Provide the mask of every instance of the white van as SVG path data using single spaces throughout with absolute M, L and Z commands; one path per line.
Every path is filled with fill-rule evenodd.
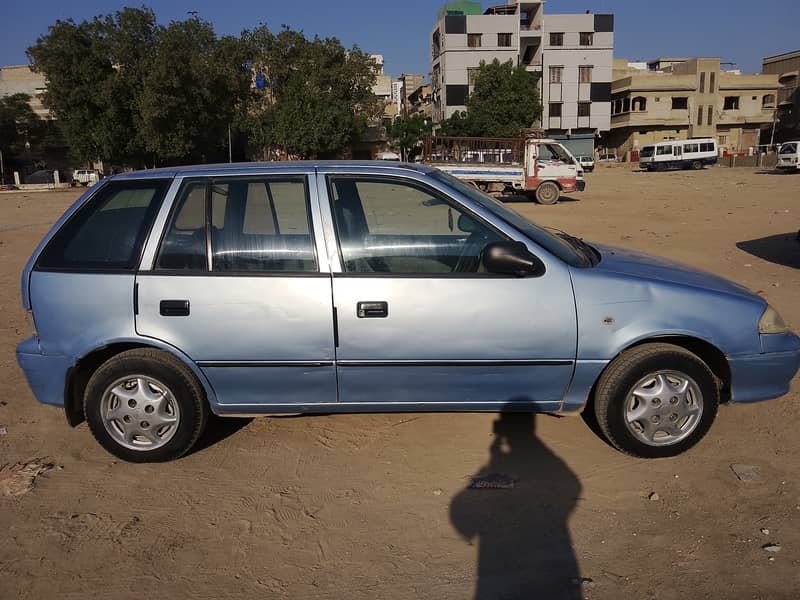
M 690 169 L 701 170 L 704 166 L 716 164 L 718 158 L 718 149 L 716 141 L 712 138 L 693 138 L 686 140 L 670 140 L 646 146 L 640 151 L 640 167 L 649 171 L 672 169 Z
M 791 141 L 782 144 L 779 150 L 778 155 L 777 169 L 789 171 L 800 171 L 800 141 Z

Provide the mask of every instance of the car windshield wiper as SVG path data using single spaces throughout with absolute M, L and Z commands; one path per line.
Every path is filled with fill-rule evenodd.
M 590 265 L 594 265 L 599 262 L 600 256 L 598 251 L 582 239 L 567 233 L 559 229 L 551 227 L 544 227 L 571 245 L 575 250 L 579 252 Z

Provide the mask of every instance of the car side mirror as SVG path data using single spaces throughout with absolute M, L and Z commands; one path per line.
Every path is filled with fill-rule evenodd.
M 545 266 L 539 258 L 532 254 L 522 242 L 514 241 L 501 241 L 488 244 L 484 249 L 482 255 L 482 262 L 487 272 L 499 274 L 515 275 L 519 277 L 540 277 L 546 272 Z

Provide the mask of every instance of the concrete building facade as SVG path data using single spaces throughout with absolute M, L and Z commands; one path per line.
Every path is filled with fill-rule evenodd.
M 604 150 L 623 156 L 648 144 L 665 140 L 698 137 L 714 137 L 723 151 L 745 152 L 758 146 L 761 130 L 772 122 L 778 83 L 777 75 L 748 75 L 722 70 L 719 58 L 674 58 L 651 61 L 644 70 L 623 60 L 615 61 L 612 101 L 611 131 L 602 138 Z
M 762 64 L 762 73 L 778 76 L 779 87 L 777 92 L 775 122 L 774 141 L 779 142 L 800 139 L 800 50 L 764 58 Z
M 479 14 L 475 10 L 465 11 L 445 5 L 431 34 L 432 60 L 433 116 L 437 123 L 466 108 L 466 101 L 473 88 L 474 77 L 482 61 L 513 61 L 540 75 L 540 95 L 543 106 L 542 125 L 550 135 L 564 140 L 579 154 L 590 154 L 595 135 L 609 131 L 614 34 L 614 15 L 586 14 L 545 15 L 542 1 L 508 1 L 506 5 L 494 6 Z
M 42 119 L 48 119 L 52 118 L 48 109 L 42 105 L 41 96 L 46 90 L 46 82 L 44 74 L 33 72 L 28 64 L 18 66 L 6 66 L 0 67 L 0 97 L 8 96 L 21 93 L 27 94 L 30 98 L 29 103 L 34 112 Z

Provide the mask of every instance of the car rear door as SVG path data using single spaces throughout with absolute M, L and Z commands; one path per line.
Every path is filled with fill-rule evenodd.
M 324 252 L 319 252 L 318 243 L 324 243 L 319 228 L 319 214 L 313 170 L 294 170 L 277 173 L 185 178 L 176 182 L 177 191 L 170 212 L 159 216 L 165 234 L 153 238 L 137 277 L 136 332 L 169 343 L 195 361 L 209 380 L 217 396 L 217 413 L 254 413 L 280 409 L 290 404 L 336 402 L 336 389 L 330 272 Z

